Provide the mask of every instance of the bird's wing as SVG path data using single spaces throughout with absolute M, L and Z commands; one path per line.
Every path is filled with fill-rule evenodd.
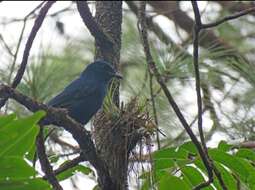
M 97 88 L 96 89 L 96 85 L 92 85 L 91 83 L 82 81 L 81 79 L 77 79 L 74 81 L 69 85 L 59 94 L 51 100 L 48 103 L 49 106 L 58 107 L 67 108 L 75 102 L 75 101 L 86 98 L 88 96 L 96 92 Z

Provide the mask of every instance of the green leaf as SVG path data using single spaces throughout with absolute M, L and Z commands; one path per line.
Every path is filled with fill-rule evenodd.
M 185 143 L 180 146 L 179 149 L 183 149 L 193 154 L 197 154 L 197 150 L 193 142 L 191 141 L 189 141 Z
M 225 141 L 220 141 L 220 143 L 218 145 L 218 149 L 225 152 L 229 151 L 233 146 L 233 145 L 226 144 L 228 143 Z
M 42 111 L 38 111 L 31 116 L 24 118 L 15 120 L 6 125 L 1 128 L 0 129 L 0 157 L 10 155 L 24 155 L 31 147 L 34 142 L 39 129 L 35 125 L 45 114 L 46 113 Z
M 28 164 L 23 158 L 19 157 L 13 157 L 7 156 L 9 157 L 2 157 L 0 160 L 0 180 L 4 180 L 9 179 L 13 180 L 26 179 L 36 174 L 35 170 L 30 166 Z
M 57 179 L 60 181 L 64 180 L 70 177 L 78 172 L 80 172 L 86 175 L 88 175 L 92 173 L 94 176 L 93 170 L 90 168 L 82 165 L 78 165 L 74 167 L 67 170 L 63 172 L 58 175 L 57 174 Z
M 158 170 L 167 169 L 171 168 L 175 166 L 175 161 L 172 159 L 167 158 L 164 158 L 160 159 L 154 160 L 154 170 Z
M 3 190 L 50 190 L 52 189 L 49 184 L 45 181 L 41 179 L 36 179 L 35 177 L 35 179 L 17 180 L 9 180 L 1 181 L 0 179 L 0 189 Z
M 244 159 L 239 159 L 239 160 L 247 171 L 248 172 L 248 176 L 247 179 L 246 179 L 242 181 L 246 184 L 248 184 L 249 188 L 253 190 L 255 189 L 255 167 L 250 164 L 249 161 L 248 161 Z
M 166 148 L 168 149 L 162 149 L 157 151 L 153 153 L 154 165 L 154 170 L 158 170 L 167 169 L 174 167 L 181 166 L 186 164 L 190 162 L 190 161 L 188 158 L 188 152 L 182 149 L 170 148 Z
M 183 176 L 184 181 L 186 181 L 189 185 L 191 189 L 196 186 L 203 182 L 205 182 L 205 181 L 201 173 L 195 168 L 191 166 L 186 166 L 181 169 Z M 214 189 L 210 186 L 207 187 L 202 189 L 207 190 L 212 190 Z
M 167 174 L 162 177 L 161 178 L 158 183 L 158 186 L 159 190 L 169 190 L 169 188 L 175 190 L 190 190 L 189 186 L 181 179 L 180 178 L 175 176 L 169 175 L 168 176 Z
M 0 118 L 0 130 L 1 128 L 2 127 L 13 121 L 16 117 L 16 114 L 12 114 L 8 115 L 1 115 Z
M 247 170 L 242 163 L 239 158 L 232 155 L 226 153 L 220 150 L 216 149 L 209 149 L 209 154 L 210 156 L 213 160 L 218 162 L 224 165 L 230 169 L 238 175 L 239 175 L 242 180 L 246 181 L 246 178 L 247 180 L 249 174 Z
M 232 172 L 227 170 L 220 164 L 216 162 L 214 162 L 214 163 L 216 167 L 219 171 L 224 182 L 224 183 L 229 190 L 237 190 L 237 182 L 235 178 L 233 177 Z M 215 177 L 214 183 L 213 183 L 216 188 L 218 189 L 222 189 L 222 188 L 217 178 Z
M 179 159 L 187 159 L 188 157 L 188 152 L 184 150 L 175 148 L 175 147 L 171 148 L 163 149 L 157 151 L 153 153 L 153 158 L 156 159 L 166 158 Z
M 239 157 L 244 158 L 248 160 L 250 160 L 254 162 L 255 160 L 255 152 L 252 150 L 245 148 L 241 148 L 243 149 L 239 149 L 235 155 Z

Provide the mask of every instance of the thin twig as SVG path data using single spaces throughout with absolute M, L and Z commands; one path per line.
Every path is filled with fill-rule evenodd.
M 195 18 L 194 30 L 193 35 L 193 63 L 195 72 L 196 90 L 197 99 L 198 115 L 198 128 L 201 142 L 205 155 L 206 159 L 210 162 L 211 162 L 208 154 L 208 152 L 205 140 L 203 131 L 202 112 L 202 102 L 201 91 L 200 76 L 198 59 L 199 57 L 198 53 L 199 45 L 199 34 L 201 30 L 201 18 L 200 14 L 196 1 L 191 1 Z M 211 163 L 209 168 L 210 172 L 208 170 L 208 180 L 196 186 L 195 189 L 200 189 L 209 186 L 213 180 L 212 163 Z
M 22 61 L 19 69 L 17 73 L 11 86 L 14 88 L 18 87 L 17 86 L 20 82 L 23 76 L 27 63 L 29 55 L 32 45 L 37 33 L 39 30 L 42 24 L 47 13 L 50 8 L 56 1 L 48 1 L 42 8 L 39 13 L 39 14 L 34 23 L 34 25 L 31 31 L 27 41 L 23 55 Z
M 46 154 L 45 146 L 44 145 L 43 128 L 44 127 L 40 127 L 40 130 L 36 140 L 36 144 L 38 155 L 39 160 L 41 165 L 41 168 L 45 174 L 48 181 L 52 186 L 54 190 L 63 190 L 63 189 L 60 185 L 53 171 L 53 169 L 50 163 Z
M 169 103 L 175 112 L 178 118 L 193 142 L 196 147 L 203 162 L 207 170 L 208 174 L 208 176 L 212 176 L 213 175 L 211 167 L 211 164 L 207 158 L 207 157 L 200 143 L 195 135 L 189 126 L 187 122 L 179 108 L 172 96 L 172 95 L 161 77 L 161 76 L 156 67 L 156 65 L 152 57 L 150 50 L 149 41 L 148 43 L 147 25 L 145 17 L 145 12 L 146 2 L 142 0 L 141 5 L 139 12 L 140 12 L 139 16 L 139 20 L 141 28 L 139 28 L 139 30 L 141 37 L 143 45 L 147 63 L 152 73 L 153 73 L 165 94 L 167 98 Z M 201 189 L 203 187 L 208 186 L 207 182 L 201 185 L 197 188 L 195 186 L 195 189 Z
M 244 10 L 232 15 L 228 16 L 225 17 L 215 22 L 207 24 L 203 24 L 201 25 L 201 29 L 206 29 L 214 27 L 219 25 L 227 21 L 229 21 L 237 18 L 248 14 L 254 12 L 255 12 L 255 7 L 251 7 L 251 8 Z
M 67 170 L 76 166 L 81 162 L 85 160 L 84 159 L 82 156 L 79 156 L 75 158 L 74 159 L 67 162 L 52 172 L 55 174 L 53 175 L 57 175 Z M 44 178 L 46 181 L 47 177 L 48 176 L 43 176 L 43 180 Z
M 13 56 L 13 60 L 12 64 L 11 69 L 8 80 L 8 83 L 9 85 L 12 77 L 12 74 L 14 71 L 15 66 L 18 52 L 19 52 L 19 50 L 21 43 L 24 33 L 27 21 L 30 16 L 35 13 L 35 11 L 39 9 L 45 2 L 42 2 L 26 15 L 23 20 L 23 24 L 20 35 L 18 40 L 17 47 Z
M 3 37 L 1 33 L 0 36 L 0 40 L 2 41 L 3 45 L 7 51 L 11 56 L 14 56 L 14 54 L 13 54 L 11 49 L 6 42 Z
M 202 102 L 201 91 L 200 76 L 198 59 L 199 55 L 198 56 L 199 42 L 199 35 L 201 28 L 201 18 L 199 10 L 195 1 L 192 1 L 192 4 L 195 16 L 194 34 L 193 39 L 193 63 L 195 72 L 196 90 L 197 99 L 198 115 L 198 127 L 201 143 L 207 155 L 207 149 L 206 144 L 203 132 L 202 112 Z
M 57 134 L 53 133 L 51 133 L 53 134 L 49 136 L 51 141 L 52 141 L 59 144 L 59 145 L 63 146 L 72 150 L 76 150 L 75 151 L 79 150 L 79 147 L 73 145 L 69 143 L 68 143 L 65 141 L 61 139 L 60 138 Z
M 193 62 L 195 70 L 196 86 L 197 101 L 198 111 L 198 126 L 201 142 L 203 146 L 205 154 L 207 155 L 205 155 L 210 163 L 210 168 L 215 174 L 218 179 L 220 184 L 223 189 L 223 190 L 227 190 L 227 188 L 223 179 L 222 178 L 221 174 L 218 170 L 209 156 L 203 132 L 202 119 L 202 102 L 201 93 L 200 88 L 201 90 L 200 78 L 199 65 L 198 61 L 199 57 L 198 53 L 199 45 L 199 34 L 202 29 L 203 23 L 202 25 L 199 9 L 196 1 L 191 1 L 195 18 L 194 32 L 193 41 Z M 201 189 L 203 187 L 209 186 L 212 181 L 213 183 L 213 177 L 212 173 L 208 174 L 208 181 L 200 184 L 195 188 Z
M 15 69 L 17 57 L 20 47 L 21 43 L 24 33 L 26 25 L 27 19 L 25 19 L 29 17 L 25 17 L 21 31 L 18 41 L 16 49 L 14 54 L 13 57 L 12 65 L 11 66 L 9 75 L 7 80 L 7 84 L 10 85 L 13 73 Z M 9 105 L 8 107 L 8 100 L 5 105 L 5 113 L 7 113 Z
M 13 81 L 11 86 L 14 88 L 18 87 L 17 86 L 20 82 L 24 74 L 28 59 L 30 51 L 31 48 L 36 35 L 42 24 L 47 13 L 50 8 L 55 2 L 56 1 L 48 1 L 41 9 L 38 16 L 35 21 L 32 29 L 29 36 L 25 46 L 25 49 L 23 55 L 22 61 L 19 68 L 17 73 Z M 8 98 L 4 99 L 1 99 L 0 104 L 0 108 L 5 104 Z M 28 15 L 28 16 L 34 12 L 32 10 Z M 39 6 L 42 4 L 38 5 Z
M 153 90 L 153 80 L 152 82 L 153 76 L 149 69 L 148 68 L 149 72 L 149 78 L 150 94 L 151 100 L 153 112 L 154 119 L 156 126 L 157 130 L 156 131 L 156 137 L 158 148 L 159 149 L 161 148 L 160 143 L 159 133 L 158 124 L 157 110 L 156 109 L 155 100 L 153 94 L 154 93 Z
M 70 8 L 72 4 L 72 2 L 70 5 L 65 8 L 62 9 L 52 13 L 48 14 L 47 13 L 47 17 L 49 17 L 53 18 L 59 15 L 59 14 L 71 11 L 74 11 L 74 9 Z M 12 19 L 5 21 L 7 20 L 0 22 L 0 25 L 7 25 L 13 23 L 19 22 L 23 22 L 24 20 L 24 18 L 12 18 Z M 35 13 L 34 14 L 29 16 L 27 19 L 27 21 L 30 20 L 36 19 L 35 18 L 39 15 Z M 46 2 L 45 0 L 43 3 L 42 1 L 42 4 Z

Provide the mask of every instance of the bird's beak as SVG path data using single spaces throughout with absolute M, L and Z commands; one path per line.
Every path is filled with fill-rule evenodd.
M 115 78 L 119 79 L 123 79 L 123 76 L 118 72 L 117 71 L 114 75 Z

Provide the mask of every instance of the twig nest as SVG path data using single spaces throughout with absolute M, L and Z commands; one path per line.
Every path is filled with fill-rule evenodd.
M 144 106 L 138 105 L 137 99 L 132 99 L 129 103 L 119 109 L 113 105 L 104 107 L 104 111 L 99 112 L 96 117 L 93 123 L 94 127 L 93 134 L 96 144 L 98 150 L 111 148 L 111 151 L 117 151 L 123 152 L 129 153 L 136 145 L 138 141 L 144 137 L 148 137 L 154 133 L 156 127 L 149 115 L 147 111 L 145 112 Z

